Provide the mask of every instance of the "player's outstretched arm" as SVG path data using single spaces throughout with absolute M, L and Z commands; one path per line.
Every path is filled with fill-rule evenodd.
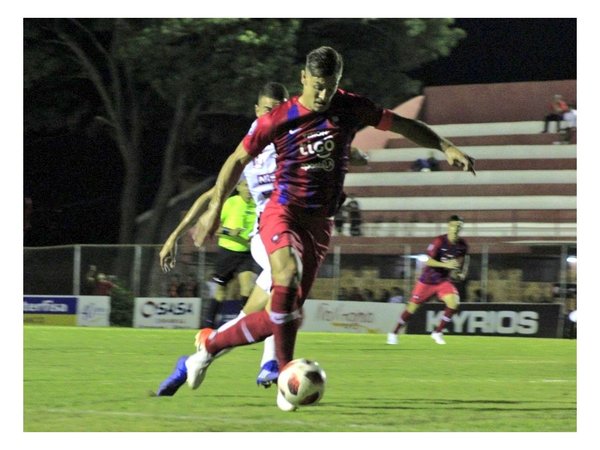
M 206 209 L 211 198 L 214 188 L 211 188 L 196 199 L 196 200 L 190 209 L 183 218 L 164 243 L 159 255 L 161 268 L 164 272 L 168 272 L 175 267 L 176 262 L 177 244 L 178 239 L 191 227 L 193 223 Z
M 197 247 L 201 247 L 205 241 L 207 237 L 212 237 L 219 227 L 221 210 L 224 203 L 238 182 L 245 166 L 253 159 L 246 151 L 242 143 L 240 143 L 234 152 L 228 157 L 220 171 L 216 181 L 208 208 L 200 217 L 196 226 L 196 232 L 194 236 L 194 242 Z
M 463 258 L 460 272 L 458 274 L 459 279 L 464 280 L 467 278 L 469 269 L 470 259 L 470 255 L 466 254 Z
M 451 259 L 447 261 L 443 262 L 435 259 L 431 257 L 429 257 L 425 264 L 430 267 L 444 268 L 446 269 L 453 270 L 460 269 L 461 262 L 456 259 Z
M 406 118 L 396 114 L 392 115 L 392 123 L 390 131 L 400 134 L 421 146 L 428 148 L 438 149 L 444 153 L 449 164 L 456 167 L 462 168 L 463 171 L 469 171 L 475 175 L 474 162 L 473 158 L 465 154 L 447 139 L 440 136 L 426 124 L 420 121 Z

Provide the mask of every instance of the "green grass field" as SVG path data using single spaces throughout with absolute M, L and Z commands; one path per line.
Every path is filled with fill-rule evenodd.
M 267 432 L 271 431 L 360 432 L 515 432 L 575 432 L 577 423 L 576 382 L 576 341 L 564 339 L 511 338 L 448 336 L 446 346 L 436 345 L 427 335 L 404 335 L 397 346 L 385 345 L 385 335 L 355 334 L 299 333 L 295 356 L 317 359 L 327 372 L 328 382 L 322 403 L 315 407 L 306 407 L 291 413 L 280 412 L 275 405 L 275 388 L 265 389 L 254 384 L 263 345 L 238 348 L 219 359 L 212 365 L 202 386 L 194 392 L 184 385 L 174 397 L 153 397 L 147 396 L 171 370 L 178 356 L 193 351 L 193 330 L 24 326 L 24 371 L 23 392 L 24 431 L 189 431 Z

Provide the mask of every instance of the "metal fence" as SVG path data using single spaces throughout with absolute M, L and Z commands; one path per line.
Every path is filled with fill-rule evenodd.
M 180 250 L 175 270 L 167 275 L 161 271 L 158 262 L 160 246 L 73 245 L 69 246 L 24 248 L 24 295 L 73 295 L 94 294 L 96 278 L 88 277 L 91 266 L 95 266 L 96 274 L 103 273 L 107 281 L 129 292 L 134 296 L 168 296 L 173 283 L 197 285 L 197 290 L 189 289 L 185 295 L 206 296 L 211 287 L 209 282 L 214 264 L 215 253 L 207 250 Z M 574 248 L 564 245 L 549 254 L 493 254 L 484 246 L 471 257 L 469 277 L 460 287 L 462 301 L 499 302 L 560 302 L 569 310 L 576 309 L 577 266 Z M 309 298 L 328 300 L 345 299 L 360 299 L 368 301 L 386 301 L 395 293 L 408 297 L 423 265 L 420 245 L 401 244 L 392 256 L 389 251 L 379 253 L 376 245 L 368 249 L 349 246 L 333 246 L 321 268 Z

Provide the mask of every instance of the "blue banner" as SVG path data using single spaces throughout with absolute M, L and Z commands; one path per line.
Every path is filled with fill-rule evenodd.
M 23 310 L 24 314 L 43 314 L 47 315 L 58 314 L 63 314 L 72 315 L 76 314 L 77 306 L 77 297 L 71 296 L 24 296 L 23 305 Z

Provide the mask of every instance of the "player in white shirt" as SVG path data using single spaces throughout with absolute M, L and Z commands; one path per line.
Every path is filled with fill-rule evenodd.
M 247 182 L 251 194 L 256 204 L 257 222 L 252 233 L 251 252 L 253 257 L 263 270 L 256 281 L 256 285 L 239 315 L 219 328 L 221 330 L 231 326 L 247 314 L 264 309 L 269 299 L 271 284 L 271 274 L 267 253 L 257 232 L 258 228 L 258 221 L 273 188 L 275 165 L 275 150 L 273 145 L 268 145 L 245 169 L 243 175 Z M 160 266 L 166 273 L 176 266 L 177 240 L 191 227 L 207 206 L 211 198 L 213 188 L 199 197 L 179 224 L 166 241 L 160 252 Z M 289 97 L 287 89 L 279 83 L 269 82 L 260 90 L 255 110 L 257 117 L 269 112 Z M 265 341 L 260 373 L 257 379 L 257 384 L 269 387 L 278 375 L 278 370 L 274 350 L 273 338 L 271 337 Z M 185 365 L 186 356 L 181 356 L 178 361 L 171 375 L 163 381 L 155 395 L 160 396 L 172 396 L 186 380 L 187 372 Z

